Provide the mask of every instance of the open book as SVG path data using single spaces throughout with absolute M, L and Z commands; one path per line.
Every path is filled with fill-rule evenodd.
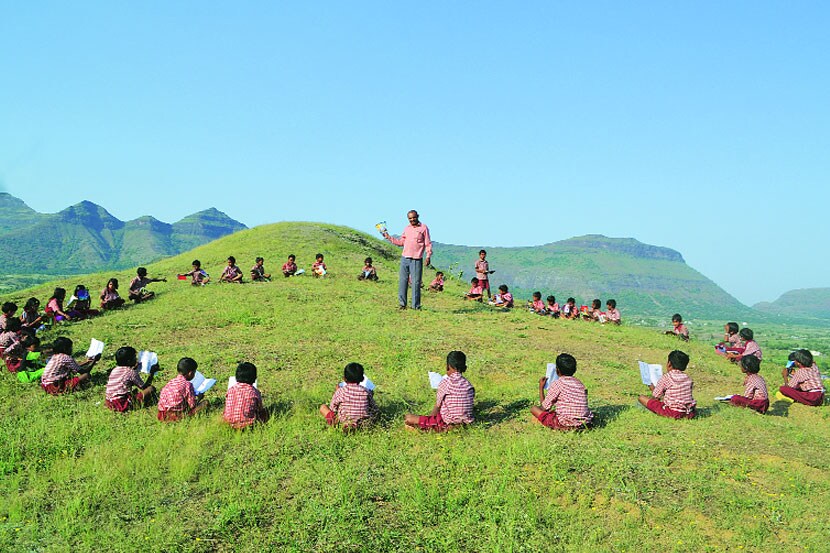
M 430 371 L 428 374 L 430 385 L 433 389 L 437 389 L 441 382 L 448 376 L 442 375 L 438 373 Z
M 212 388 L 216 383 L 216 379 L 207 379 L 201 372 L 197 371 L 196 372 L 192 380 L 190 381 L 194 389 L 196 394 L 202 394 L 206 392 Z
M 90 344 L 90 346 L 86 354 L 86 357 L 93 358 L 103 352 L 105 345 L 105 343 L 96 339 L 92 338 Z
M 386 233 L 387 231 L 387 225 L 386 221 L 381 221 L 375 225 L 376 229 L 382 234 Z
M 158 356 L 155 352 L 149 351 L 141 351 L 139 354 L 140 372 L 144 374 L 150 374 L 152 367 L 158 364 Z
M 237 384 L 237 381 L 234 375 L 229 378 L 228 385 L 228 389 Z M 258 378 L 253 384 L 252 386 L 257 389 L 258 389 Z
M 546 372 L 545 376 L 547 380 L 543 389 L 547 390 L 551 384 L 553 382 L 559 378 L 559 377 L 556 371 L 556 367 L 555 363 L 548 363 Z
M 656 385 L 662 375 L 662 366 L 658 364 L 650 364 L 642 361 L 638 361 L 642 382 L 646 385 Z
M 364 373 L 364 379 L 358 384 L 363 387 L 369 391 L 373 391 L 376 386 Z M 347 383 L 343 382 L 339 382 L 339 387 L 345 387 Z

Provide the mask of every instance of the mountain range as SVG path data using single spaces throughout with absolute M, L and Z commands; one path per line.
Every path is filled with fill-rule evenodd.
M 752 306 L 755 310 L 779 317 L 803 317 L 830 320 L 830 288 L 795 289 L 785 293 L 773 302 L 761 302 Z

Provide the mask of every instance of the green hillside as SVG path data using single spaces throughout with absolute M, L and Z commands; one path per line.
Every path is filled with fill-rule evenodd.
M 830 320 L 830 288 L 813 288 L 788 291 L 773 302 L 762 302 L 754 305 L 753 309 L 779 317 L 820 319 L 825 321 Z
M 518 297 L 529 298 L 532 292 L 538 290 L 545 296 L 554 294 L 561 303 L 571 295 L 581 304 L 589 304 L 592 299 L 616 299 L 623 315 L 670 317 L 673 312 L 680 312 L 687 318 L 702 318 L 713 319 L 751 316 L 751 311 L 703 275 L 687 265 L 679 253 L 667 248 L 647 245 L 630 238 L 610 238 L 599 235 L 587 235 L 540 246 L 503 248 L 486 247 L 491 268 L 497 271 L 492 277 L 491 286 L 507 284 Z M 475 275 L 473 268 L 481 247 L 435 244 L 434 263 L 441 266 L 453 266 L 468 279 Z
M 828 542 L 830 478 L 830 409 L 776 404 L 767 416 L 714 403 L 713 396 L 741 391 L 742 376 L 735 366 L 713 354 L 710 341 L 682 344 L 654 329 L 552 320 L 519 309 L 505 313 L 459 299 L 468 284 L 450 279 L 443 294 L 426 294 L 422 312 L 395 309 L 399 249 L 348 228 L 306 223 L 284 223 L 245 230 L 148 267 L 151 275 L 175 275 L 197 257 L 214 277 L 232 253 L 246 272 L 258 254 L 266 258 L 266 269 L 275 272 L 290 252 L 307 269 L 317 252 L 324 252 L 331 276 L 320 280 L 305 276 L 259 284 L 193 286 L 174 279 L 151 286 L 159 296 L 150 302 L 63 327 L 42 336 L 47 341 L 61 334 L 71 337 L 81 353 L 93 337 L 108 343 L 90 389 L 55 398 L 4 373 L 0 383 L 0 551 L 168 551 L 172 552 L 289 551 L 553 551 L 639 552 L 658 548 L 672 552 L 741 551 L 824 551 Z M 210 412 L 169 426 L 156 421 L 154 408 L 118 416 L 103 407 L 105 380 L 116 349 L 125 344 L 158 352 L 163 369 L 158 385 L 173 377 L 179 357 L 194 356 L 202 372 L 221 381 L 208 395 Z M 538 401 L 538 379 L 561 350 L 575 354 L 599 427 L 586 433 L 555 433 L 530 420 L 529 407 Z M 468 378 L 476 388 L 476 425 L 444 435 L 423 435 L 402 429 L 404 412 L 428 413 L 436 396 L 427 383 L 427 370 L 442 371 L 446 353 L 456 348 L 468 353 Z M 700 417 L 692 421 L 664 420 L 635 406 L 637 394 L 644 392 L 635 361 L 664 362 L 669 350 L 680 347 L 689 353 Z M 382 419 L 376 428 L 349 436 L 326 426 L 316 409 L 330 397 L 349 361 L 360 361 L 374 382 Z M 253 361 L 259 368 L 258 382 L 273 416 L 269 424 L 247 432 L 234 432 L 220 421 L 226 381 L 240 360 Z M 773 389 L 791 343 L 765 352 L 762 374 Z M 132 274 L 125 270 L 59 280 L 67 288 L 82 280 L 97 290 L 111 274 L 125 282 Z M 381 281 L 376 284 L 355 280 L 365 256 L 374 257 Z M 0 298 L 20 302 L 32 294 L 45 299 L 55 282 Z M 763 347 L 769 335 L 760 331 L 756 336 Z

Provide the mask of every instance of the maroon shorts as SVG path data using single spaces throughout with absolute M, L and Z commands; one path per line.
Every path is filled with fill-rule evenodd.
M 59 395 L 68 392 L 74 391 L 78 386 L 80 381 L 79 377 L 74 377 L 51 384 L 41 384 L 42 388 L 48 393 L 52 395 Z
M 134 391 L 129 395 L 105 401 L 107 407 L 112 410 L 118 412 L 125 412 L 133 408 L 139 408 L 143 406 L 144 400 L 144 395 Z
M 677 419 L 686 418 L 691 419 L 695 417 L 696 413 L 694 408 L 688 413 L 673 410 L 666 407 L 663 402 L 655 398 L 651 398 L 646 405 L 647 409 L 659 415 L 670 418 Z
M 325 417 L 326 423 L 333 426 L 337 423 L 337 416 L 336 412 L 332 411 L 329 411 L 326 415 Z
M 819 406 L 823 404 L 824 400 L 824 393 L 820 391 L 816 392 L 806 392 L 787 386 L 781 386 L 779 390 L 781 394 L 799 403 L 810 406 Z
M 542 425 L 551 429 L 567 431 L 572 430 L 577 430 L 590 429 L 592 426 L 588 424 L 577 426 L 571 426 L 563 424 L 559 419 L 555 411 L 543 411 L 537 418 Z
M 421 430 L 441 432 L 448 430 L 452 426 L 445 423 L 440 414 L 427 416 L 419 416 L 419 426 Z
M 7 369 L 10 371 L 8 372 L 15 373 L 19 371 L 22 364 L 22 359 L 6 359 L 5 362 Z
M 755 399 L 751 400 L 745 396 L 733 395 L 730 400 L 730 404 L 740 407 L 746 407 L 763 414 L 769 409 L 769 399 Z
M 489 280 L 487 279 L 483 280 L 479 279 L 479 283 L 482 288 L 482 291 L 486 290 L 489 291 L 491 290 Z
M 164 422 L 173 422 L 178 421 L 182 419 L 186 416 L 186 412 L 181 411 L 159 410 L 157 414 L 158 420 Z

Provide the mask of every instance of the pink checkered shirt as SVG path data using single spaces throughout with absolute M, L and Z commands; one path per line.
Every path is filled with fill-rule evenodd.
M 482 295 L 483 293 L 483 288 L 481 284 L 480 284 L 476 286 L 471 286 L 470 290 L 468 291 L 467 295 Z
M 489 263 L 485 260 L 478 259 L 475 263 L 475 268 L 476 276 L 480 281 L 484 280 L 488 280 L 489 274 Z
M 729 348 L 732 349 L 741 347 L 742 343 L 741 336 L 737 333 L 728 336 Z
M 507 292 L 501 295 L 502 303 L 503 303 L 505 307 L 513 307 L 514 305 L 514 300 L 513 295 L 509 292 Z
M 0 347 L 4 352 L 4 357 L 21 357 L 23 350 L 22 342 L 20 341 L 20 337 L 16 332 L 8 331 L 4 331 L 0 333 Z
M 552 314 L 560 312 L 560 306 L 557 301 L 552 304 L 547 304 L 546 307 L 547 312 Z
M 402 256 L 408 258 L 421 259 L 425 251 L 428 258 L 432 256 L 432 244 L 427 226 L 419 222 L 418 226 L 407 225 L 402 232 L 400 238 L 396 238 L 390 235 L 387 239 L 396 246 L 403 246 Z
M 532 306 L 531 306 L 534 311 L 542 311 L 546 308 L 542 300 L 540 299 L 541 300 L 536 300 L 532 301 Z
M 238 266 L 234 265 L 230 266 L 230 265 L 225 267 L 220 277 L 220 280 L 230 280 L 241 275 L 242 273 Z
M 102 292 L 100 296 L 102 302 L 106 303 L 117 300 L 121 297 L 116 290 L 110 290 L 109 287 L 105 287 Z
M 760 348 L 755 340 L 751 340 L 746 343 L 745 348 L 741 356 L 746 356 L 753 355 L 762 361 L 762 353 Z
M 59 383 L 71 377 L 72 373 L 76 373 L 80 371 L 80 367 L 74 359 L 69 355 L 61 353 L 56 353 L 49 360 L 43 372 L 41 382 L 43 386 Z
M 744 392 L 744 396 L 750 399 L 760 400 L 764 400 L 768 399 L 768 389 L 765 380 L 759 374 L 747 374 L 744 380 L 745 391 Z
M 260 392 L 250 384 L 244 383 L 237 383 L 228 390 L 226 397 L 226 402 L 223 417 L 225 421 L 235 428 L 241 428 L 249 426 L 257 421 L 257 416 L 262 406 L 262 400 Z
M 696 405 L 692 392 L 693 386 L 693 382 L 689 376 L 684 372 L 677 370 L 670 370 L 660 378 L 653 391 L 653 397 L 661 399 L 666 407 L 674 411 L 685 413 L 689 413 Z
M 823 387 L 819 370 L 815 363 L 810 367 L 798 368 L 790 377 L 788 385 L 793 388 L 806 392 L 819 392 L 823 391 Z
M 470 423 L 474 422 L 473 409 L 475 392 L 474 388 L 462 374 L 456 372 L 443 379 L 439 385 L 437 391 L 436 405 L 440 406 L 440 415 L 445 423 L 450 424 Z
M 141 389 L 146 385 L 139 375 L 135 367 L 116 366 L 111 372 L 106 387 L 106 400 L 112 401 L 118 398 L 122 398 L 130 395 L 132 386 L 136 386 Z
M 689 333 L 688 328 L 683 324 L 678 325 L 678 326 L 673 328 L 672 332 L 677 335 L 679 336 L 683 336 L 687 338 L 689 337 Z
M 175 378 L 171 379 L 161 390 L 158 403 L 158 410 L 162 411 L 183 412 L 188 411 L 196 406 L 197 402 L 195 391 L 191 383 L 183 375 L 178 374 Z
M 588 406 L 587 390 L 580 380 L 571 376 L 561 376 L 550 385 L 542 405 L 542 409 L 549 410 L 555 405 L 558 420 L 565 426 L 579 426 L 590 423 L 594 417 Z
M 146 287 L 151 281 L 151 280 L 147 278 L 143 278 L 136 276 L 131 280 L 129 287 L 129 292 L 134 294 L 138 294 L 142 288 Z
M 610 322 L 621 322 L 621 316 L 620 312 L 617 308 L 613 308 L 606 312 L 606 319 Z
M 286 262 L 286 263 L 282 265 L 282 271 L 295 272 L 296 272 L 297 268 L 297 267 L 296 263 L 294 263 Z
M 336 412 L 340 421 L 352 424 L 359 424 L 367 422 L 376 417 L 379 410 L 373 398 L 373 392 L 368 390 L 356 383 L 346 383 L 345 385 L 338 388 L 333 395 L 329 406 L 331 410 Z
M 0 314 L 0 331 L 3 331 L 5 328 L 7 317 L 5 314 Z

